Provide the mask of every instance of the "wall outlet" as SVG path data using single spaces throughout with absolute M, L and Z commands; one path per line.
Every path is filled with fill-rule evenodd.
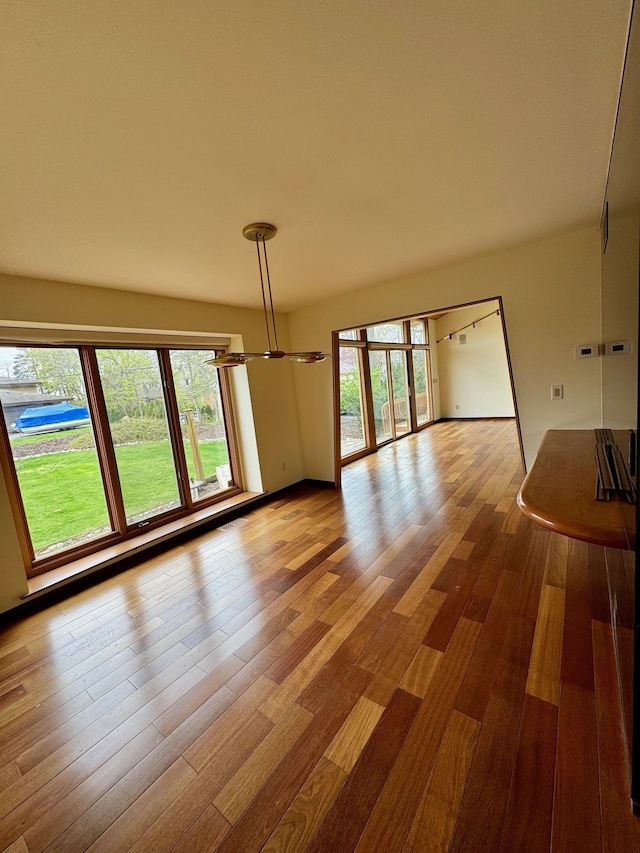
M 563 399 L 563 385 L 551 385 L 551 399 L 554 400 Z

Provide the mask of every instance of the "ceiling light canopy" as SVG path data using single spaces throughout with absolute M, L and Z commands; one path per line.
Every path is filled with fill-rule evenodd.
M 276 234 L 276 227 L 268 223 L 253 223 L 243 228 L 243 236 L 256 244 L 259 271 L 267 338 L 267 350 L 259 353 L 239 352 L 232 352 L 224 353 L 206 362 L 220 368 L 240 366 L 255 358 L 274 359 L 282 359 L 287 357 L 300 363 L 310 364 L 324 361 L 330 354 L 318 351 L 286 352 L 279 348 L 275 313 L 273 303 L 266 245 L 266 241 L 271 240 Z

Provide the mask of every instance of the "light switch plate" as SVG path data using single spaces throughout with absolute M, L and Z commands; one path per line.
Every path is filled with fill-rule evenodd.
M 623 354 L 627 354 L 631 353 L 632 349 L 631 341 L 616 341 L 612 342 L 605 343 L 605 355 Z
M 575 347 L 574 352 L 575 358 L 582 358 L 597 357 L 599 354 L 599 344 L 586 344 Z

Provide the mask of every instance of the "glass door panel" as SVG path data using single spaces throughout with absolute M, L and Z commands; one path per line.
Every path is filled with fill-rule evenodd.
M 204 500 L 234 485 L 231 469 L 222 398 L 217 368 L 205 362 L 213 357 L 211 351 L 174 350 L 170 352 L 170 357 L 183 444 L 190 484 L 191 498 L 194 502 Z
M 407 367 L 405 351 L 397 350 L 391 350 L 389 353 L 391 369 L 393 400 L 393 408 L 395 431 L 397 437 L 411 431 L 411 424 L 410 405 L 408 392 Z
M 369 354 L 370 371 L 372 392 L 376 439 L 378 444 L 388 441 L 394 437 L 394 430 L 393 426 L 394 418 L 391 407 L 389 381 L 387 366 L 387 353 L 383 350 L 371 350 Z
M 106 500 L 78 349 L 72 348 L 19 347 L 2 349 L 13 355 L 12 370 L 14 378 L 3 383 L 0 399 L 30 537 L 36 559 L 43 559 L 101 538 L 113 531 Z
M 345 457 L 367 448 L 363 417 L 363 397 L 360 352 L 356 347 L 340 346 L 340 376 L 339 380 L 340 394 L 340 421 L 341 457 Z
M 416 414 L 418 426 L 423 425 L 429 422 L 433 419 L 432 413 L 431 400 L 429 392 L 429 378 L 428 361 L 429 353 L 425 350 L 412 350 Z
M 158 357 L 156 350 L 98 349 L 96 352 L 115 454 L 128 526 L 143 526 L 153 517 L 181 506 L 177 477 L 169 430 Z

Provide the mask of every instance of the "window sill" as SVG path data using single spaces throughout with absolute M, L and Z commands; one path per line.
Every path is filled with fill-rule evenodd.
M 22 600 L 27 601 L 72 581 L 142 552 L 147 549 L 200 526 L 212 520 L 222 520 L 234 510 L 241 506 L 249 506 L 266 493 L 243 492 L 225 500 L 126 540 L 28 579 L 28 592 L 21 596 Z

